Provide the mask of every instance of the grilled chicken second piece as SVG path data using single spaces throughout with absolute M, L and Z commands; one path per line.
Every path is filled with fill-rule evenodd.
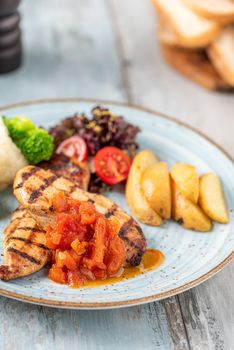
M 88 162 L 84 161 L 85 162 L 79 162 L 74 159 L 70 159 L 70 158 L 62 154 L 54 154 L 52 158 L 48 161 L 44 161 L 38 164 L 38 166 L 44 168 L 42 169 L 53 171 L 57 176 L 61 176 L 67 179 L 72 181 L 78 187 L 87 190 L 89 184 L 90 178 L 90 168 Z
M 28 209 L 31 214 L 42 228 L 44 228 L 49 225 L 53 225 L 55 218 L 55 214 L 53 210 L 52 200 L 55 194 L 62 191 L 68 196 L 80 201 L 91 201 L 94 205 L 97 211 L 103 214 L 107 217 L 113 216 L 116 217 L 120 224 L 119 236 L 123 239 L 126 249 L 126 263 L 135 266 L 140 264 L 142 255 L 143 255 L 146 249 L 146 241 L 142 231 L 138 223 L 129 215 L 121 209 L 109 199 L 101 195 L 89 193 L 79 188 L 71 181 L 65 178 L 56 176 L 53 172 L 32 166 L 27 166 L 18 171 L 14 183 L 14 193 L 21 205 Z
M 41 269 L 50 259 L 50 250 L 45 245 L 45 231 L 39 227 L 36 221 L 31 216 L 25 208 L 21 207 L 14 212 L 11 222 L 4 231 L 4 239 L 3 243 L 4 249 L 4 261 L 5 265 L 0 266 L 0 279 L 7 280 L 25 276 L 33 273 Z

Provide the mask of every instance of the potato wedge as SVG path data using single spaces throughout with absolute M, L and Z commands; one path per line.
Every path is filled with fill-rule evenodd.
M 171 184 L 172 192 L 172 217 L 180 224 L 184 227 L 184 228 L 202 232 L 206 232 L 211 230 L 212 226 L 211 220 L 205 215 L 198 205 L 195 204 L 186 197 L 181 191 L 176 183 L 172 180 Z
M 196 204 L 198 202 L 199 192 L 199 177 L 195 167 L 191 165 L 182 163 L 177 163 L 172 167 L 171 171 L 171 175 L 173 179 L 180 189 L 183 194 L 191 201 Z
M 157 212 L 162 218 L 167 219 L 171 218 L 171 197 L 170 178 L 167 164 L 163 162 L 158 162 L 145 170 L 142 176 L 142 188 L 145 196 L 151 208 Z
M 160 216 L 150 207 L 143 193 L 141 185 L 142 175 L 145 170 L 155 164 L 158 160 L 153 153 L 147 150 L 143 150 L 135 156 L 131 167 L 126 186 L 126 198 L 129 206 L 132 211 L 140 221 L 146 224 L 157 226 L 161 224 L 162 220 Z
M 207 173 L 202 175 L 200 180 L 199 203 L 201 207 L 206 214 L 208 216 L 215 221 L 219 222 L 224 224 L 229 222 L 229 217 L 227 208 L 225 200 L 221 183 L 219 179 L 215 174 L 211 173 Z

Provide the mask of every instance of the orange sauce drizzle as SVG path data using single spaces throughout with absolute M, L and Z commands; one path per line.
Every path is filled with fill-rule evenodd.
M 162 264 L 164 260 L 164 256 L 162 252 L 158 250 L 150 249 L 148 249 L 144 255 L 143 255 L 141 264 L 139 266 L 135 267 L 129 267 L 125 268 L 123 274 L 119 277 L 108 278 L 104 280 L 100 280 L 90 281 L 83 287 L 91 288 L 94 288 L 99 286 L 112 284 L 117 282 L 124 281 L 128 279 L 133 278 L 144 273 L 157 268 Z

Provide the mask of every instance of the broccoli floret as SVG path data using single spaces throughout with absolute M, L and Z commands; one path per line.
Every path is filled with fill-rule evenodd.
M 35 125 L 34 124 L 29 118 L 22 116 L 16 116 L 10 119 L 5 117 L 3 117 L 3 119 L 4 123 L 8 130 L 9 134 L 13 141 L 14 142 L 17 144 L 19 141 L 21 139 L 27 136 L 27 134 L 30 130 L 34 130 L 35 129 Z
M 53 153 L 54 147 L 54 141 L 53 137 L 49 135 L 47 131 L 40 128 L 36 128 L 38 129 L 29 130 L 27 133 L 27 137 L 25 137 L 18 142 L 18 146 L 21 150 L 21 151 L 30 164 L 36 164 L 42 161 L 43 160 L 49 160 L 51 157 Z

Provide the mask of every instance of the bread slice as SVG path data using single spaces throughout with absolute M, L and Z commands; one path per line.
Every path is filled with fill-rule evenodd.
M 205 18 L 223 22 L 228 23 L 234 22 L 234 1 L 232 0 L 184 0 L 185 3 L 194 11 L 199 15 L 205 17 Z
M 160 42 L 164 44 L 172 46 L 176 46 L 181 47 L 181 44 L 177 36 L 172 27 L 165 19 L 161 18 L 160 19 L 157 25 L 157 34 Z
M 161 45 L 163 54 L 165 59 L 171 66 L 184 75 L 190 79 L 206 88 L 211 90 L 224 91 L 232 91 L 232 88 L 221 78 L 212 65 L 206 55 L 205 50 L 197 50 L 197 51 L 178 48 L 166 45 Z
M 186 47 L 188 46 L 199 47 L 204 47 L 210 44 L 220 31 L 220 26 L 214 21 L 205 19 L 199 16 L 195 13 L 187 6 L 185 4 L 183 0 L 152 0 L 154 4 L 160 15 L 167 19 L 170 24 L 178 37 L 180 42 Z
M 234 26 L 231 26 L 224 29 L 220 34 L 214 41 L 207 50 L 208 55 L 211 61 L 216 69 L 219 73 L 222 78 L 230 85 L 234 87 Z
M 200 48 L 196 44 L 194 48 L 193 42 L 189 42 L 185 44 L 185 43 L 180 41 L 179 37 L 176 34 L 173 28 L 169 22 L 164 18 L 160 16 L 157 26 L 157 35 L 160 42 L 167 45 L 173 46 L 190 49 L 196 49 Z

